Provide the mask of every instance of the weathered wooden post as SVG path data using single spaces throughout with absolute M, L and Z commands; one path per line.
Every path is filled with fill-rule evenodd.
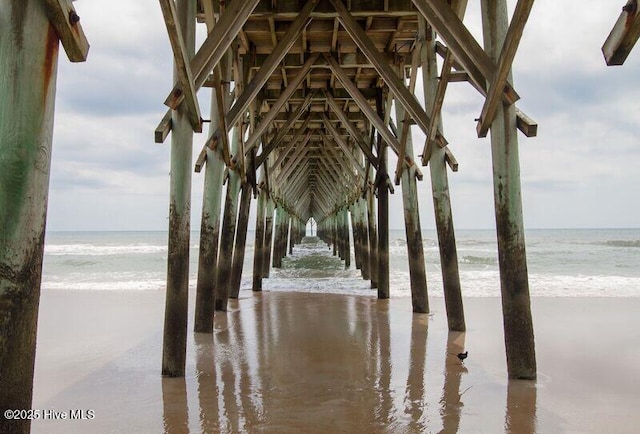
M 514 105 L 507 105 L 500 103 L 490 128 L 494 183 L 494 193 L 503 315 L 508 373 L 510 378 L 523 379 L 536 379 L 536 366 L 535 347 L 530 302 L 523 222 L 518 145 L 516 126 L 516 109 Z M 482 19 L 485 50 L 495 62 L 499 57 L 508 27 L 506 0 L 482 0 Z
M 419 214 L 415 164 L 410 167 L 405 167 L 404 163 L 398 163 L 398 170 L 402 170 L 400 178 L 402 190 L 406 240 L 407 246 L 413 311 L 419 313 L 429 313 L 429 308 L 425 263 L 420 219 Z M 405 109 L 400 101 L 396 100 L 395 106 L 396 112 L 396 118 L 402 126 L 403 132 L 400 142 L 401 146 L 404 138 L 404 155 L 413 159 L 414 152 L 410 125 L 405 126 L 403 122 L 409 122 L 410 118 L 405 116 Z M 399 69 L 399 74 L 403 78 L 403 70 Z
M 342 235 L 344 246 L 344 253 L 345 269 L 350 268 L 351 264 L 351 252 L 349 230 L 349 221 L 348 212 L 345 206 L 341 213 L 342 217 Z
M 225 202 L 219 251 L 216 275 L 215 296 L 215 309 L 218 311 L 226 311 L 227 307 L 230 290 L 231 269 L 233 256 L 233 252 L 238 210 L 238 202 L 241 185 L 241 176 L 236 170 L 229 170 L 229 174 L 226 191 Z M 240 148 L 241 132 L 240 124 L 234 127 L 233 135 L 231 153 L 236 156 Z
M 89 47 L 78 21 L 70 17 L 77 17 L 70 2 L 48 2 L 37 0 L 0 2 L 0 160 L 0 409 L 28 410 L 32 408 L 32 395 L 37 325 L 48 196 L 59 45 L 59 37 L 71 61 L 85 61 Z M 12 419 L 0 415 L 0 433 L 29 433 L 30 419 Z
M 213 333 L 213 321 L 215 306 L 215 292 L 219 247 L 221 206 L 225 163 L 222 153 L 222 146 L 217 146 L 213 149 L 207 146 L 204 180 L 202 212 L 200 234 L 198 270 L 197 274 L 194 331 L 201 333 Z M 224 114 L 227 107 L 220 107 L 217 87 L 212 87 L 211 92 L 211 122 L 209 128 L 209 137 L 219 132 L 222 127 L 220 120 Z M 224 81 L 229 81 L 231 74 L 231 53 L 227 53 L 220 61 L 220 69 Z M 228 107 L 227 86 L 225 84 L 222 97 Z M 213 28 L 209 28 L 210 33 Z
M 435 219 L 437 231 L 446 310 L 449 330 L 460 332 L 466 330 L 459 274 L 456 244 L 449 190 L 445 150 L 437 145 L 431 147 L 431 156 L 429 161 Z M 439 114 L 433 111 L 436 96 L 439 83 L 437 67 L 435 36 L 432 29 L 427 29 L 427 24 L 423 17 L 419 15 L 419 37 L 422 43 L 422 51 L 421 56 L 423 60 L 422 69 L 424 94 L 426 110 L 439 118 L 435 124 L 439 130 L 443 131 L 442 120 Z
M 366 206 L 369 243 L 369 256 L 371 288 L 374 289 L 378 287 L 378 246 L 377 248 L 378 240 L 377 229 L 376 212 L 373 188 L 371 187 L 367 187 L 366 196 Z
M 265 219 L 267 195 L 267 192 L 262 188 L 260 188 L 257 204 L 256 223 L 254 250 L 253 278 L 252 283 L 252 290 L 256 292 L 262 291 L 263 264 L 264 260 Z M 264 167 L 261 173 L 261 184 L 264 184 Z
M 289 222 L 290 230 L 288 235 L 289 237 L 289 255 L 293 255 L 293 248 L 295 243 L 296 243 L 299 231 L 299 222 L 297 218 L 291 217 L 290 216 Z
M 362 269 L 361 254 L 361 247 L 362 249 L 360 234 L 361 236 L 359 218 L 357 208 L 357 202 L 353 202 L 349 207 L 348 217 L 350 215 L 351 226 L 353 241 L 353 246 L 355 265 L 356 269 L 360 270 Z
M 379 148 L 378 160 L 379 166 L 377 180 L 378 202 L 378 222 L 377 267 L 378 299 L 388 299 L 390 295 L 389 277 L 389 193 L 387 163 L 387 142 L 378 134 Z M 376 100 L 377 111 L 379 118 L 384 118 L 384 101 L 382 88 L 379 88 Z
M 182 104 L 172 112 L 171 163 L 167 281 L 162 364 L 162 375 L 174 377 L 183 376 L 185 368 L 188 312 L 189 256 L 190 242 L 190 213 L 193 127 L 190 122 L 187 104 Z M 177 5 L 178 18 L 188 56 L 193 58 L 195 47 L 196 0 L 178 0 Z M 174 73 L 174 81 L 179 81 L 177 69 Z
M 265 227 L 265 237 L 263 245 L 263 277 L 268 278 L 270 274 L 270 270 L 273 239 L 273 217 L 276 204 L 271 197 L 267 196 Z
M 238 215 L 237 230 L 233 258 L 231 278 L 230 298 L 237 299 L 239 295 L 246 247 L 246 241 L 249 218 L 250 205 L 251 201 L 251 185 L 245 182 L 242 186 L 239 210 Z
M 272 266 L 275 268 L 280 268 L 282 263 L 281 261 L 282 257 L 281 253 L 282 251 L 282 243 L 284 227 L 284 221 L 286 212 L 282 206 L 283 205 L 279 205 L 276 210 L 275 227 L 275 233 L 273 251 Z
M 360 197 L 356 205 L 358 210 L 359 218 L 361 244 L 361 251 L 362 275 L 363 279 L 368 280 L 371 278 L 370 269 L 370 254 L 369 239 L 367 218 L 366 211 L 366 200 Z

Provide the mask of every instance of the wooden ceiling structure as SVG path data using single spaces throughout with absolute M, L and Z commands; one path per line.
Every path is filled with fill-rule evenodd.
M 441 112 L 449 82 L 467 82 L 486 98 L 475 125 L 479 138 L 491 133 L 497 226 L 509 376 L 516 378 L 535 378 L 536 370 L 523 230 L 516 128 L 528 137 L 536 136 L 537 124 L 514 105 L 520 97 L 512 83 L 511 67 L 534 0 L 518 0 L 511 18 L 507 13 L 506 0 L 482 1 L 484 42 L 482 47 L 463 23 L 467 0 L 189 0 L 159 0 L 173 51 L 175 85 L 164 100 L 169 109 L 156 130 L 156 142 L 162 142 L 172 133 L 170 232 L 163 365 L 164 375 L 183 375 L 186 317 L 192 148 L 193 132 L 203 132 L 198 92 L 203 86 L 212 88 L 208 138 L 196 160 L 196 172 L 205 171 L 195 321 L 195 331 L 212 333 L 214 310 L 225 311 L 229 299 L 238 297 L 251 197 L 258 197 L 252 290 L 261 291 L 262 280 L 301 239 L 309 219 L 318 223 L 318 233 L 350 267 L 352 237 L 356 266 L 378 291 L 378 298 L 389 298 L 389 260 L 388 255 L 389 193 L 401 184 L 406 231 L 413 307 L 414 312 L 429 312 L 424 258 L 416 182 L 425 178 L 420 166 L 428 166 L 431 179 L 449 327 L 453 331 L 465 331 L 465 325 L 447 173 L 459 167 L 446 139 Z M 197 50 L 195 45 L 195 23 L 205 24 L 208 35 Z M 410 128 L 420 128 L 428 139 L 415 151 Z M 421 73 L 425 95 L 418 99 L 414 93 Z M 397 154 L 395 171 L 388 168 L 388 152 Z

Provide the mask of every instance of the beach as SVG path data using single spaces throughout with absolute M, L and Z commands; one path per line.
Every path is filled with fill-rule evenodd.
M 244 289 L 228 313 L 216 315 L 214 336 L 189 333 L 186 378 L 161 378 L 160 371 L 164 301 L 164 291 L 90 291 L 46 290 L 41 295 L 33 409 L 70 413 L 74 410 L 85 410 L 85 420 L 34 420 L 33 433 L 95 433 L 302 432 L 389 433 L 448 432 L 633 433 L 640 422 L 640 371 L 637 366 L 640 337 L 640 298 L 534 297 L 532 301 L 538 368 L 538 381 L 508 381 L 502 330 L 500 298 L 465 298 L 467 333 L 447 333 L 443 298 L 431 297 L 431 314 L 413 314 L 408 296 L 380 302 L 373 296 L 290 292 L 253 293 Z M 464 349 L 470 354 L 462 364 L 455 355 Z

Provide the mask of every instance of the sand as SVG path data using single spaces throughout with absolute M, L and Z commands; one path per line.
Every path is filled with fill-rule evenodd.
M 431 298 L 431 315 L 413 315 L 409 297 L 380 302 L 374 297 L 272 292 L 255 295 L 244 291 L 227 314 L 216 316 L 214 336 L 189 333 L 187 371 L 185 379 L 162 379 L 160 369 L 164 297 L 163 292 L 49 291 L 42 294 L 34 393 L 34 410 L 92 410 L 93 417 L 85 420 L 37 420 L 31 425 L 34 433 L 190 433 L 205 432 L 329 433 L 404 433 L 435 432 L 488 433 L 508 432 L 521 433 L 636 433 L 640 424 L 640 373 L 637 362 L 640 355 L 640 299 L 602 298 L 539 298 L 533 300 L 539 378 L 537 382 L 507 380 L 499 298 L 465 299 L 468 332 L 448 334 L 443 299 Z M 470 355 L 463 365 L 454 355 L 464 348 Z

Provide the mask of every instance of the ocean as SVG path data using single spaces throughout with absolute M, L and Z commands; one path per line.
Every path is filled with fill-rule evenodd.
M 531 295 L 537 297 L 640 297 L 640 229 L 547 229 L 526 231 L 528 269 Z M 42 286 L 43 291 L 67 290 L 76 291 L 163 291 L 165 287 L 167 255 L 167 232 L 48 232 L 46 238 Z M 267 291 L 294 291 L 373 295 L 369 282 L 362 279 L 353 259 L 348 270 L 326 244 L 314 237 L 295 247 L 292 255 L 284 259 L 282 269 L 272 269 L 270 277 L 263 280 L 263 289 Z M 456 235 L 462 291 L 465 297 L 492 297 L 500 295 L 496 237 L 494 230 L 457 230 Z M 392 297 L 411 297 L 406 244 L 403 230 L 390 232 L 390 284 Z M 424 231 L 423 235 L 429 296 L 443 297 L 436 231 Z M 254 232 L 249 230 L 241 290 L 251 290 Z M 196 285 L 199 233 L 191 234 L 190 269 L 190 288 Z

